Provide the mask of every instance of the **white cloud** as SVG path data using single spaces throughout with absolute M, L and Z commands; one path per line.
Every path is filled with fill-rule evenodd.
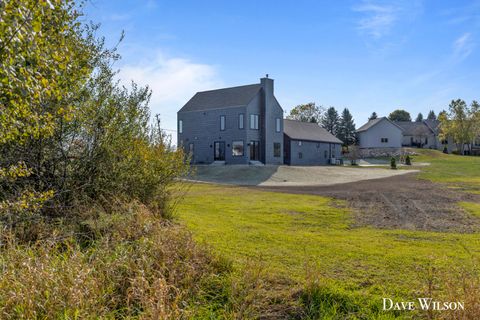
M 207 90 L 220 87 L 224 84 L 219 80 L 218 73 L 215 66 L 194 62 L 188 59 L 175 57 L 169 57 L 161 53 L 157 53 L 150 61 L 144 61 L 134 64 L 123 65 L 120 69 L 119 77 L 122 83 L 128 85 L 132 80 L 138 84 L 143 85 L 148 85 L 152 90 L 152 95 L 150 103 L 151 115 L 160 114 L 162 122 L 162 127 L 171 130 L 176 130 L 176 112 L 198 91 Z M 175 140 L 175 132 L 169 131 Z
M 474 43 L 472 38 L 472 34 L 468 32 L 466 32 L 454 41 L 453 46 L 453 51 L 454 57 L 456 60 L 460 60 L 460 61 L 468 57 L 473 51 Z
M 396 0 L 392 1 L 372 0 L 362 0 L 360 4 L 352 8 L 352 10 L 361 14 L 360 18 L 357 22 L 357 28 L 361 34 L 365 35 L 372 39 L 377 41 L 384 38 L 392 33 L 394 28 L 398 26 L 403 26 L 414 21 L 419 14 L 423 12 L 423 0 Z
M 362 4 L 352 9 L 358 12 L 364 13 L 365 16 L 359 20 L 358 25 L 358 29 L 363 32 L 371 36 L 375 39 L 379 39 L 389 33 L 393 25 L 397 19 L 398 9 L 390 5 L 373 4 L 369 2 L 364 1 Z

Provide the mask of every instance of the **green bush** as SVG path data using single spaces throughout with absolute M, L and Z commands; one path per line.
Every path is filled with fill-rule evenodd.
M 79 22 L 81 4 L 71 0 L 56 1 L 51 6 L 31 0 L 13 0 L 0 5 L 0 65 L 0 80 L 9 86 L 1 86 L 0 97 L 1 116 L 0 121 L 0 226 L 15 227 L 19 234 L 29 235 L 27 241 L 35 241 L 35 227 L 43 218 L 60 224 L 59 220 L 66 219 L 70 222 L 81 220 L 84 208 L 97 204 L 106 208 L 114 201 L 121 199 L 125 201 L 138 200 L 158 215 L 169 216 L 170 189 L 178 177 L 183 176 L 189 169 L 181 150 L 174 151 L 158 125 L 152 126 L 148 106 L 151 93 L 148 87 L 139 87 L 133 82 L 130 89 L 120 85 L 116 79 L 116 72 L 111 66 L 120 58 L 115 49 L 105 48 L 103 39 L 96 39 L 97 26 L 84 25 Z M 11 25 L 23 25 L 21 29 L 11 27 Z
M 409 155 L 407 155 L 405 159 L 405 164 L 407 165 L 411 165 L 411 159 Z
M 396 159 L 393 157 L 391 157 L 390 162 L 391 169 L 395 169 L 397 168 L 396 163 Z

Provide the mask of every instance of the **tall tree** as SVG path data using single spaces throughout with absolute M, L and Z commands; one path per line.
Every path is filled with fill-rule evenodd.
M 430 110 L 427 117 L 428 120 L 436 120 L 437 118 L 434 111 L 432 110 Z
M 338 130 L 337 137 L 344 142 L 345 145 L 350 145 L 354 144 L 355 140 L 355 124 L 353 120 L 353 118 L 351 114 L 347 108 L 345 108 L 342 113 L 342 115 L 339 124 Z
M 423 120 L 423 114 L 421 113 L 420 112 L 417 116 L 416 120 L 414 121 L 418 122 L 422 122 Z
M 369 121 L 372 120 L 379 118 L 378 117 L 377 113 L 375 112 L 374 111 L 368 119 Z
M 337 135 L 339 126 L 340 120 L 338 113 L 334 107 L 331 107 L 327 109 L 327 111 L 322 118 L 321 124 L 325 129 L 331 133 L 336 136 Z
M 409 113 L 406 111 L 401 109 L 397 109 L 391 113 L 390 114 L 388 118 L 392 121 L 411 121 L 411 117 Z
M 311 122 L 318 123 L 321 121 L 322 115 L 324 111 L 323 107 L 317 105 L 313 102 L 304 104 L 298 105 L 292 109 L 287 117 L 289 119 L 296 120 L 304 122 Z
M 463 154 L 465 150 L 465 144 L 471 149 L 471 144 L 480 132 L 480 126 L 478 123 L 480 119 L 480 105 L 474 100 L 469 107 L 463 99 L 451 100 L 448 112 L 443 112 L 439 114 L 441 137 L 444 139 L 451 138 L 457 146 L 457 149 Z

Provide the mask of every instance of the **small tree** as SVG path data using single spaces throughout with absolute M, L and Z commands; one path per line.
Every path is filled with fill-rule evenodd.
M 409 155 L 407 155 L 405 159 L 405 164 L 407 165 L 411 165 L 411 159 Z
M 357 161 L 361 158 L 361 154 L 359 148 L 356 146 L 349 146 L 348 149 L 347 153 L 345 154 L 345 158 L 346 158 L 351 161 L 351 165 L 357 165 Z
M 396 164 L 396 160 L 395 157 L 391 157 L 390 163 L 391 169 L 395 169 L 397 168 Z
M 456 100 L 452 100 L 449 106 L 449 111 L 440 113 L 438 118 L 440 121 L 440 138 L 445 139 L 452 139 L 457 146 L 457 149 L 460 154 L 464 154 L 466 144 L 471 150 L 471 142 L 477 137 L 480 132 L 480 105 L 475 101 L 469 106 L 461 98 Z
M 420 112 L 417 116 L 416 120 L 414 121 L 418 122 L 422 122 L 423 120 L 423 114 L 421 113 Z

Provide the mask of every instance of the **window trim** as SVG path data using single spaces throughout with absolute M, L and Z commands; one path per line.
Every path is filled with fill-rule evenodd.
M 232 157 L 243 157 L 245 154 L 245 145 L 244 140 L 235 140 L 233 141 L 232 142 Z M 241 142 L 242 146 L 242 154 L 240 155 L 235 155 L 233 151 L 234 149 L 234 144 L 236 143 Z
M 226 125 L 226 116 L 224 115 L 220 115 L 220 131 L 225 131 Z M 222 119 L 223 121 L 223 128 L 222 125 Z

